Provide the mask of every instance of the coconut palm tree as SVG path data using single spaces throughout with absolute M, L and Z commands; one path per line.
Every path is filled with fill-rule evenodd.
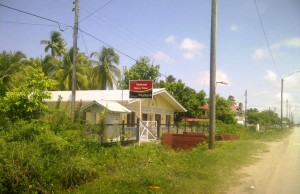
M 56 72 L 55 77 L 57 81 L 58 79 L 58 89 L 63 90 L 71 90 L 72 88 L 72 79 L 73 59 L 73 48 L 71 48 L 68 53 L 65 54 L 59 68 Z M 78 52 L 77 56 L 76 71 L 76 89 L 87 89 L 88 83 L 87 75 L 86 74 L 86 70 L 89 66 L 89 64 L 88 57 L 82 53 Z
M 120 71 L 117 66 L 114 66 L 119 64 L 119 55 L 113 50 L 115 49 L 103 47 L 101 51 L 99 53 L 97 52 L 93 52 L 90 57 L 95 57 L 98 59 L 96 60 L 91 60 L 92 65 L 94 65 L 93 70 L 93 76 L 92 89 L 99 89 L 104 90 L 108 88 L 109 89 L 113 89 L 114 83 L 115 85 L 117 84 L 117 80 L 120 79 L 121 75 Z
M 6 51 L 2 51 L 4 52 L 0 53 L 0 78 L 4 84 L 6 84 L 9 88 L 14 87 L 13 80 L 13 78 L 14 74 L 15 74 L 21 70 L 24 65 L 23 61 L 27 58 L 26 57 L 22 52 L 18 51 L 14 53 L 7 53 Z
M 61 36 L 61 33 L 56 31 L 52 31 L 50 35 L 50 40 L 43 40 L 39 43 L 47 45 L 46 46 L 45 48 L 45 52 L 48 52 L 50 48 L 51 52 L 51 56 L 54 57 L 59 57 L 63 56 L 63 55 L 66 51 L 66 44 L 64 40 Z
M 52 78 L 54 77 L 56 72 L 59 68 L 62 62 L 62 61 L 55 58 L 49 55 L 46 55 L 44 58 L 39 61 L 39 63 L 45 75 L 46 75 L 50 78 Z

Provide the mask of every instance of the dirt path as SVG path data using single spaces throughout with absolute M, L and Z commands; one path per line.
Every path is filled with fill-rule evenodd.
M 279 142 L 274 142 L 268 143 L 268 149 L 257 156 L 260 157 L 260 161 L 255 164 L 248 167 L 243 168 L 241 172 L 245 177 L 238 181 L 241 183 L 235 187 L 229 188 L 228 194 L 300 194 L 300 127 L 294 129 L 294 132 L 287 138 Z

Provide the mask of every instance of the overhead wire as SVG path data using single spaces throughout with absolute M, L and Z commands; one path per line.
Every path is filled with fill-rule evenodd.
M 73 26 L 71 26 L 57 21 L 47 18 L 31 13 L 18 9 L 5 5 L 0 3 L 0 6 L 13 10 L 19 12 L 29 15 L 45 20 L 55 23 L 56 23 L 61 31 L 65 31 L 68 28 Z M 61 25 L 67 26 L 66 27 L 65 29 L 62 29 Z
M 49 24 L 44 24 L 32 23 L 22 22 L 8 21 L 0 20 L 1 23 L 5 23 L 16 24 L 28 25 L 39 26 L 55 26 L 57 25 Z
M 77 29 L 81 32 L 91 37 L 108 46 L 112 48 L 121 54 L 131 59 L 136 62 L 139 62 L 136 59 L 130 56 L 124 52 L 116 48 L 102 40 L 89 33 L 86 32 L 80 29 Z M 0 7 L 1 6 L 20 12 L 21 12 L 25 14 L 31 15 L 31 16 L 39 18 L 45 20 L 53 22 L 60 25 L 61 24 L 62 24 L 71 28 L 73 28 L 74 27 L 66 24 L 63 24 L 63 23 L 47 18 L 34 14 L 24 11 L 14 8 L 4 5 L 0 3 Z
M 111 33 L 116 35 L 119 38 L 121 38 L 127 42 L 129 42 L 130 45 L 135 44 L 139 45 L 137 46 L 142 46 L 153 54 L 157 52 L 157 48 L 156 50 L 150 47 L 151 43 L 145 41 L 144 39 L 139 37 L 135 32 L 130 32 L 129 34 L 127 29 L 124 30 L 124 25 L 123 27 L 119 25 L 112 25 L 112 21 L 110 18 L 108 23 L 104 21 L 100 25 L 99 20 L 94 20 L 91 18 L 89 18 L 89 20 L 97 25 L 98 25 L 105 29 Z M 175 58 L 173 63 L 178 65 L 177 67 L 181 69 L 181 70 L 194 75 L 194 71 L 186 66 L 187 65 L 183 65 L 183 63 L 177 59 L 175 61 Z M 110 28 L 105 26 L 105 25 L 102 24 L 105 23 L 110 26 L 112 27 Z M 102 15 L 102 17 L 100 18 L 105 18 L 105 15 L 101 13 L 98 13 Z M 164 52 L 164 53 L 166 52 L 162 51 L 160 52 Z
M 65 31 L 66 29 L 71 28 L 73 29 L 73 26 L 51 19 L 41 16 L 28 12 L 18 9 L 5 5 L 4 5 L 0 3 L 0 6 L 5 7 L 12 10 L 36 17 L 41 19 L 46 20 L 51 22 L 56 23 L 61 31 Z M 133 57 L 132 57 L 126 53 L 116 48 L 97 37 L 81 29 L 79 29 L 82 35 L 81 35 L 83 38 L 83 34 L 87 35 L 110 47 L 117 51 L 119 53 L 134 61 L 138 63 L 139 61 Z M 113 1 L 111 0 L 98 9 L 90 14 L 82 20 L 86 19 L 94 14 L 98 11 L 106 6 Z M 43 25 L 41 24 L 32 24 L 28 23 L 14 22 L 14 23 L 18 24 L 16 23 L 31 25 Z M 61 27 L 62 25 L 66 27 L 67 28 L 63 29 Z M 87 48 L 84 40 L 84 45 L 87 51 Z M 165 75 L 160 73 L 161 76 L 168 77 Z M 177 61 L 176 63 L 178 63 Z
M 86 45 L 84 37 L 82 31 L 80 31 L 80 34 L 83 41 L 84 46 L 86 50 L 88 56 L 89 56 L 89 52 Z
M 80 19 L 79 23 L 85 20 L 96 13 L 97 12 L 104 8 L 105 7 L 113 1 L 114 0 L 111 0 L 109 1 L 105 4 L 99 8 L 94 11 L 90 14 L 81 20 Z
M 262 21 L 261 14 L 260 14 L 256 0 L 253 0 L 255 5 L 256 9 L 259 19 L 260 23 L 264 36 L 264 37 L 266 41 L 269 52 L 272 60 L 273 66 L 274 66 L 276 70 L 278 75 L 280 75 L 280 72 L 279 71 L 276 63 L 272 52 L 271 49 L 267 35 Z

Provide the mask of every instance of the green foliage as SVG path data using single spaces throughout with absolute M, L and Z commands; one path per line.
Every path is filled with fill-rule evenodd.
M 185 117 L 190 117 L 195 118 L 204 116 L 203 115 L 201 107 L 205 104 L 205 97 L 206 95 L 204 91 L 197 92 L 193 89 L 187 86 L 180 80 L 176 81 L 176 79 L 172 76 L 168 76 L 165 81 L 160 81 L 158 85 L 158 87 L 166 88 L 167 91 L 174 96 L 177 101 L 185 107 L 188 111 L 184 113 L 177 113 L 175 120 L 176 121 L 178 121 Z
M 98 151 L 102 149 L 99 142 L 89 136 L 81 129 L 67 121 L 66 115 L 61 113 L 56 115 L 50 119 L 47 116 L 44 120 L 17 121 L 7 125 L 5 129 L 0 131 L 0 193 L 50 193 L 62 190 L 91 181 L 98 177 L 100 172 L 96 157 Z M 52 123 L 61 123 L 59 130 L 53 129 Z
M 159 65 L 150 65 L 150 58 L 145 56 L 143 57 L 141 57 L 136 63 L 131 66 L 129 70 L 127 69 L 126 68 L 124 74 L 125 76 L 123 86 L 124 89 L 128 89 L 129 87 L 129 81 L 132 80 L 153 80 L 155 86 L 158 79 L 160 75 L 159 71 L 160 67 Z
M 122 78 L 121 77 L 121 73 L 119 69 L 118 69 L 116 65 L 118 65 L 120 60 L 119 55 L 113 50 L 115 49 L 103 47 L 101 51 L 99 53 L 97 52 L 93 52 L 90 57 L 97 57 L 97 60 L 91 60 L 91 62 L 94 66 L 92 76 L 92 83 L 91 87 L 94 89 L 98 89 L 105 90 L 106 88 L 111 89 L 113 89 L 114 83 L 116 86 L 118 79 Z
M 241 132 L 239 131 L 247 130 L 243 125 L 237 124 L 227 124 L 222 122 L 218 120 L 216 123 L 216 133 L 223 134 L 235 134 Z
M 235 117 L 236 113 L 231 110 L 230 106 L 230 102 L 222 97 L 219 97 L 219 95 L 216 99 L 216 120 L 219 120 L 223 122 L 224 123 L 228 124 L 232 124 L 236 123 Z
M 38 118 L 44 114 L 48 107 L 45 103 L 44 100 L 51 97 L 49 92 L 46 91 L 54 86 L 55 82 L 47 78 L 43 73 L 40 67 L 35 66 L 33 70 L 29 76 L 24 84 L 20 84 L 20 86 L 6 93 L 2 100 L 0 104 L 0 108 L 2 109 L 2 115 L 8 118 L 13 121 L 15 120 L 22 119 L 28 120 L 29 119 L 34 119 Z
M 45 48 L 45 52 L 48 52 L 49 48 L 51 51 L 51 56 L 54 57 L 60 57 L 64 54 L 66 50 L 65 45 L 66 47 L 66 44 L 64 40 L 61 36 L 61 33 L 56 31 L 52 31 L 50 35 L 50 40 L 43 40 L 39 43 L 47 45 L 46 46 Z
M 276 113 L 270 110 L 267 110 L 259 112 L 257 109 L 249 109 L 247 112 L 247 120 L 249 124 L 255 124 L 253 125 L 259 124 L 263 130 L 268 130 L 276 128 L 276 127 L 279 128 L 281 121 L 281 120 Z

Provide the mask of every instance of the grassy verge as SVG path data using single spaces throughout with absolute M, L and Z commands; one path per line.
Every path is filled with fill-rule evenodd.
M 98 164 L 103 167 L 99 178 L 94 181 L 68 191 L 67 193 L 174 193 L 224 193 L 230 184 L 236 181 L 239 175 L 237 173 L 241 167 L 252 163 L 256 160 L 253 156 L 259 149 L 263 149 L 265 145 L 261 142 L 275 140 L 288 136 L 289 131 L 273 131 L 258 133 L 247 131 L 243 131 L 242 139 L 237 141 L 225 142 L 218 142 L 215 150 L 207 150 L 207 145 L 203 144 L 189 151 L 174 151 L 161 145 L 145 144 L 140 146 L 118 147 L 108 148 L 101 151 L 104 153 L 99 153 L 100 159 Z

